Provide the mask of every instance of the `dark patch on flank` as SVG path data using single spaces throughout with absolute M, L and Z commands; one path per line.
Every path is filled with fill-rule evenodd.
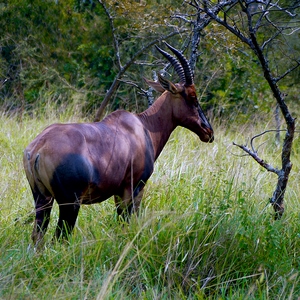
M 67 154 L 62 160 L 55 170 L 51 181 L 51 185 L 56 199 L 62 201 L 66 202 L 71 201 L 75 204 L 75 203 L 79 204 L 78 201 L 82 194 L 94 180 L 98 180 L 99 176 L 99 172 L 95 169 L 85 157 L 79 154 Z M 97 179 L 94 177 L 98 177 Z

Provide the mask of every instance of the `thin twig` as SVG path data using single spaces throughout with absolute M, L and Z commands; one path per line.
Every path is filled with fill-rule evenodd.
M 281 129 L 277 130 L 279 129 L 270 129 L 272 130 L 267 130 L 263 132 L 252 137 L 250 141 L 251 148 L 253 152 L 257 153 L 257 152 L 254 148 L 253 143 L 254 139 L 255 139 L 267 133 L 272 132 L 286 131 L 285 129 L 279 130 Z
M 124 65 L 119 71 L 117 75 L 115 76 L 114 80 L 106 94 L 101 104 L 96 113 L 96 115 L 94 121 L 97 122 L 100 120 L 104 110 L 111 98 L 119 87 L 120 80 L 128 69 L 140 55 L 156 43 L 169 38 L 173 36 L 186 31 L 186 30 L 177 31 L 179 30 L 167 34 L 169 35 L 159 37 L 151 41 L 147 44 L 137 51 L 135 53 Z
M 282 79 L 287 75 L 300 66 L 300 61 L 297 61 L 297 64 L 285 72 L 285 73 L 280 76 L 276 78 L 274 78 L 274 80 L 276 83 Z
M 264 168 L 268 171 L 276 174 L 279 176 L 280 174 L 280 170 L 276 168 L 275 168 L 270 164 L 267 163 L 257 155 L 258 154 L 252 151 L 247 147 L 246 146 L 237 144 L 233 142 L 233 146 L 234 145 L 240 148 L 247 153 L 258 163 Z
M 106 6 L 102 0 L 99 0 L 99 2 L 102 6 L 109 20 L 112 32 L 114 48 L 116 53 L 115 53 L 117 60 L 118 71 L 119 70 L 123 69 L 122 68 L 121 60 L 120 55 L 119 45 L 118 40 L 116 34 L 116 29 L 114 25 L 114 20 L 111 14 Z
M 136 88 L 141 92 L 140 94 L 146 97 L 147 97 L 147 91 L 143 89 L 137 84 L 136 83 L 131 81 L 123 80 L 119 79 L 121 80 L 118 81 L 132 86 Z
M 277 30 L 275 34 L 263 43 L 261 47 L 262 49 L 263 51 L 267 45 L 274 40 L 277 36 L 281 34 L 282 32 L 281 30 Z

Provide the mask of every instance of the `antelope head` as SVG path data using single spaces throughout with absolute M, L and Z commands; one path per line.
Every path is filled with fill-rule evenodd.
M 164 96 L 172 98 L 173 118 L 177 125 L 184 127 L 192 131 L 198 135 L 201 141 L 206 142 L 213 142 L 214 138 L 213 130 L 202 109 L 198 100 L 192 72 L 188 62 L 182 53 L 167 43 L 164 44 L 175 54 L 176 58 L 160 48 L 156 46 L 157 50 L 169 61 L 174 68 L 180 79 L 179 83 L 175 84 L 158 73 L 158 82 L 156 82 L 145 79 L 147 83 L 157 91 L 162 93 L 166 92 L 170 92 Z

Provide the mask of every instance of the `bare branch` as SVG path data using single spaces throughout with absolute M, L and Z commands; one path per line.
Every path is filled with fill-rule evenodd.
M 263 135 L 267 133 L 274 132 L 286 131 L 285 132 L 287 131 L 283 129 L 283 130 L 278 129 L 274 129 L 272 130 L 267 130 L 261 133 L 256 135 L 251 138 L 250 143 L 252 150 L 255 153 L 257 153 L 257 149 L 256 151 L 253 145 L 253 143 L 254 139 L 255 139 L 262 136 Z
M 120 56 L 119 45 L 118 40 L 116 34 L 116 29 L 114 25 L 114 20 L 111 14 L 106 6 L 102 0 L 99 0 L 99 2 L 102 6 L 109 20 L 112 32 L 113 38 L 113 42 L 115 51 L 116 59 L 117 57 L 117 62 L 118 70 L 121 70 L 122 68 L 121 60 Z
M 198 52 L 198 48 L 200 41 L 200 34 L 203 29 L 216 17 L 220 11 L 224 10 L 224 14 L 226 18 L 226 14 L 225 9 L 226 7 L 228 12 L 232 7 L 238 3 L 238 0 L 227 0 L 219 1 L 218 4 L 209 6 L 207 1 L 195 0 L 187 1 L 185 0 L 184 2 L 192 7 L 196 9 L 196 13 L 188 15 L 184 14 L 176 14 L 173 18 L 178 18 L 189 24 L 193 26 L 191 41 L 191 50 L 190 61 L 189 61 L 192 71 L 194 71 L 197 59 L 199 55 Z M 191 17 L 196 15 L 196 19 L 194 20 L 187 18 L 187 16 Z M 203 3 L 203 8 L 201 7 L 201 3 Z M 207 13 L 209 11 L 211 15 Z M 224 22 L 226 23 L 226 19 Z
M 283 31 L 283 34 L 288 36 L 293 34 L 298 31 L 300 31 L 300 27 L 295 28 L 289 27 L 287 28 L 286 28 L 283 30 L 290 29 L 292 30 L 288 33 L 284 33 Z
M 120 80 L 122 79 L 118 80 L 122 83 L 135 87 L 136 89 L 140 91 L 140 93 L 139 94 L 143 96 L 147 97 L 148 91 L 143 89 L 136 83 L 132 81 L 124 80 Z
M 296 61 L 296 65 L 291 68 L 285 72 L 285 73 L 278 77 L 273 80 L 276 82 L 276 83 L 282 79 L 294 70 L 300 66 L 300 61 Z
M 278 10 L 279 11 L 285 12 L 287 14 L 291 17 L 296 17 L 296 14 L 291 13 L 288 9 L 289 8 L 283 8 L 278 5 L 278 2 L 280 1 L 275 2 L 277 3 L 270 3 L 270 6 L 271 8 L 276 7 Z
M 269 15 L 266 15 L 265 18 L 269 24 L 270 24 L 280 32 L 281 32 L 280 28 L 276 25 L 278 24 L 276 24 L 270 20 L 271 19 L 267 16 Z
M 264 50 L 267 45 L 271 42 L 278 36 L 283 32 L 281 30 L 277 30 L 275 34 L 270 38 L 262 44 L 261 49 Z
M 268 171 L 274 173 L 278 175 L 280 174 L 280 170 L 267 163 L 257 155 L 257 153 L 252 151 L 248 148 L 246 146 L 237 144 L 233 142 L 233 146 L 234 145 L 240 148 L 247 153 L 257 162 L 264 168 Z
M 158 42 L 169 38 L 180 33 L 185 32 L 185 30 L 181 30 L 183 31 L 175 31 L 165 36 L 157 38 L 147 44 L 135 53 L 127 63 L 120 69 L 113 82 L 106 94 L 99 108 L 96 113 L 96 115 L 94 121 L 96 122 L 100 120 L 105 108 L 113 95 L 118 88 L 120 83 L 120 80 L 128 69 L 140 55 L 152 46 Z
M 225 19 L 222 19 L 217 16 L 218 10 L 217 13 L 213 10 L 208 8 L 207 4 L 207 0 L 203 0 L 204 5 L 203 5 L 205 13 L 212 19 L 216 21 L 220 24 L 222 25 L 235 35 L 242 41 L 247 44 L 250 45 L 251 43 L 250 39 L 246 38 L 236 27 L 229 25 Z M 239 1 L 237 0 L 235 1 L 229 1 L 233 4 L 234 2 L 235 4 Z M 219 3 L 223 3 L 225 2 L 221 2 Z M 228 6 L 227 2 L 226 3 Z
M 265 5 L 265 10 L 261 11 L 263 12 L 258 12 L 261 14 L 255 26 L 255 30 L 256 32 L 259 28 L 263 18 L 266 17 L 267 14 L 269 13 L 268 8 L 270 4 L 271 0 L 269 0 Z
M 3 80 L 4 81 L 0 82 L 1 86 L 0 84 L 0 89 L 2 89 L 2 88 L 8 80 L 7 78 L 3 79 Z
M 177 19 L 175 18 L 182 20 L 186 23 L 191 24 L 193 23 L 193 21 L 182 15 L 177 14 L 173 16 L 170 18 L 174 18 Z

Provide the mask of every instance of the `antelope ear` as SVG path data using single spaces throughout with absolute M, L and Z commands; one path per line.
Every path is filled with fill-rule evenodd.
M 178 90 L 176 86 L 170 81 L 165 78 L 159 74 L 158 75 L 158 80 L 161 86 L 166 90 L 174 94 L 178 93 Z
M 165 90 L 159 82 L 152 81 L 145 78 L 143 78 L 148 85 L 158 92 L 163 93 Z

